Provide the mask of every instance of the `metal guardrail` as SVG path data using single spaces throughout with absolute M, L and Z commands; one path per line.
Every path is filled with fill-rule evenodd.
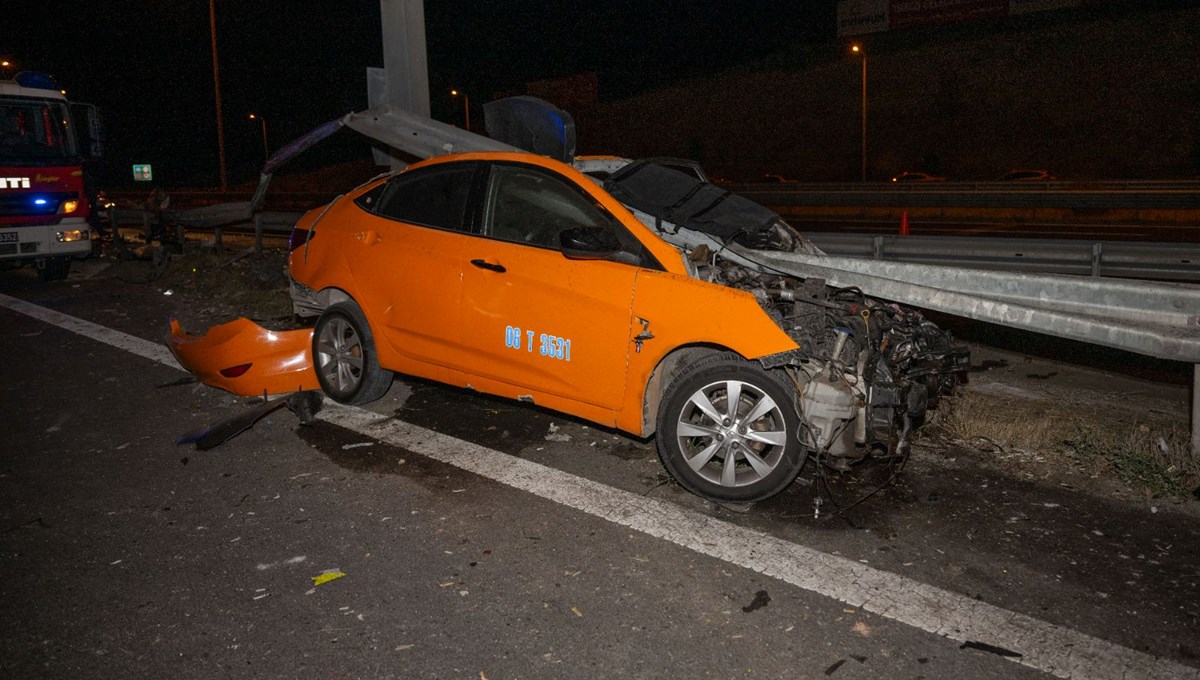
M 745 190 L 808 191 L 880 191 L 907 192 L 938 191 L 979 191 L 986 192 L 1011 191 L 1026 192 L 1049 191 L 1085 191 L 1134 192 L 1185 191 L 1200 193 L 1200 179 L 1183 180 L 1113 180 L 1081 181 L 1059 180 L 1037 181 L 937 181 L 915 182 L 743 182 L 723 184 L 731 190 L 738 192 Z
M 1200 209 L 1200 180 L 1074 181 L 1056 181 L 1042 182 L 1010 182 L 988 181 L 969 182 L 843 183 L 788 182 L 780 183 L 734 183 L 721 185 L 727 189 L 768 206 L 909 207 L 1065 208 L 1120 209 Z M 199 205 L 233 201 L 248 201 L 254 192 L 245 191 L 222 192 L 198 189 L 177 189 L 170 192 L 179 202 Z M 271 192 L 267 204 L 282 209 L 313 207 L 332 198 L 332 192 Z M 110 195 L 123 203 L 136 202 L 144 197 L 131 192 L 111 191 Z
M 728 189 L 771 208 L 806 206 L 810 207 L 1007 208 L 1200 210 L 1200 183 L 1183 182 L 1156 184 L 1127 188 L 1128 182 L 1114 187 L 1107 184 L 1044 183 L 1034 186 L 1004 184 L 928 182 L 890 185 L 804 184 L 763 184 L 729 185 Z
M 1161 280 L 1200 281 L 1200 244 L 1003 238 L 964 236 L 908 236 L 813 232 L 804 235 L 829 255 L 889 261 L 1017 271 Z
M 967 236 L 905 236 L 820 232 L 805 232 L 805 236 L 830 255 L 889 261 L 982 268 L 999 270 L 1116 277 L 1156 280 L 1200 281 L 1200 244 L 1052 239 L 1025 239 Z M 253 221 L 223 226 L 226 231 L 253 231 L 257 234 L 279 235 L 288 233 L 303 213 L 288 211 L 262 211 L 255 214 Z M 142 224 L 147 211 L 131 208 L 115 208 L 117 220 L 120 224 Z
M 168 214 L 168 219 L 183 229 L 191 231 L 213 231 L 215 243 L 220 244 L 223 233 L 254 233 L 255 252 L 262 252 L 264 234 L 278 236 L 290 233 L 294 224 L 303 213 L 295 212 L 261 211 L 249 216 L 248 203 L 228 203 L 176 212 Z M 144 230 L 148 228 L 151 215 L 150 211 L 140 208 L 113 207 L 109 209 L 109 222 L 116 227 L 136 227 Z

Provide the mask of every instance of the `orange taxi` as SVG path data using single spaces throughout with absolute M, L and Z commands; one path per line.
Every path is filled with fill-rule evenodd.
M 174 327 L 170 344 L 180 361 L 211 384 L 242 394 L 314 388 L 341 403 L 362 404 L 382 397 L 396 372 L 526 401 L 645 437 L 656 435 L 661 461 L 680 484 L 698 495 L 726 501 L 760 501 L 791 485 L 809 456 L 840 469 L 871 454 L 900 455 L 929 402 L 963 361 L 946 336 L 912 310 L 869 299 L 856 290 L 835 290 L 732 258 L 720 245 L 735 242 L 754 248 L 790 248 L 803 239 L 779 219 L 709 237 L 678 225 L 697 224 L 735 202 L 723 190 L 652 165 L 636 167 L 657 194 L 677 186 L 682 197 L 655 217 L 637 206 L 638 186 L 627 185 L 635 168 L 591 177 L 573 166 L 531 153 L 486 152 L 437 156 L 368 183 L 303 216 L 293 231 L 289 264 L 295 313 L 316 319 L 314 328 L 286 333 L 270 354 L 259 347 L 263 335 L 242 327 L 215 333 L 223 349 Z M 682 215 L 680 205 L 708 191 L 713 204 Z M 231 377 L 222 370 L 251 364 L 261 356 L 264 363 Z M 241 356 L 229 350 L 231 334 L 244 337 Z M 310 363 L 297 370 L 296 353 L 308 350 Z M 678 240 L 682 233 L 698 235 L 691 243 Z

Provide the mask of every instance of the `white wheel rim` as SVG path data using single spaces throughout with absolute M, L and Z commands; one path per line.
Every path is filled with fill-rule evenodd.
M 708 384 L 693 393 L 680 411 L 676 426 L 677 443 L 684 461 L 693 472 L 709 482 L 724 487 L 742 487 L 759 482 L 771 474 L 782 461 L 787 439 L 786 420 L 779 404 L 762 390 L 750 383 L 736 380 L 723 380 Z
M 317 339 L 315 351 L 318 369 L 327 384 L 340 394 L 349 394 L 355 390 L 363 378 L 364 362 L 364 351 L 360 337 L 353 325 L 343 318 L 336 316 L 323 325 Z

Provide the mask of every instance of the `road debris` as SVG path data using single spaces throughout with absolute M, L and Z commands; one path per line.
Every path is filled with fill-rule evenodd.
M 1005 657 L 1014 658 L 1021 658 L 1023 654 L 1000 647 L 977 641 L 969 640 L 960 645 L 960 649 L 973 649 Z
M 753 600 L 749 605 L 742 607 L 742 611 L 746 613 L 752 612 L 760 608 L 767 606 L 771 600 L 769 594 L 764 590 L 760 590 L 756 592 Z
M 285 406 L 299 417 L 301 425 L 308 425 L 314 420 L 323 403 L 323 398 L 320 392 L 312 390 L 293 393 L 285 398 L 266 399 L 251 409 L 203 428 L 186 433 L 176 440 L 177 445 L 191 443 L 195 444 L 197 450 L 203 451 L 212 449 L 247 430 L 265 416 Z
M 559 431 L 560 428 L 554 423 L 550 423 L 549 428 L 549 433 L 543 438 L 547 441 L 558 442 L 567 442 L 571 441 L 571 436 L 565 432 L 561 433 Z
M 325 570 L 316 576 L 310 577 L 313 582 L 314 586 L 319 586 L 347 575 L 338 568 L 334 568 Z

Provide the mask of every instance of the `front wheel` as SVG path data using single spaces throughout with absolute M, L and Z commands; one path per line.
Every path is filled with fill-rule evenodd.
M 38 262 L 38 276 L 41 281 L 48 281 L 63 280 L 67 278 L 70 268 L 70 258 L 66 257 L 52 257 L 46 259 L 42 262 Z
M 325 394 L 343 404 L 364 404 L 378 399 L 386 393 L 392 381 L 392 373 L 379 366 L 374 346 L 373 336 L 361 308 L 353 302 L 342 302 L 330 306 L 320 315 L 314 330 L 312 344 L 312 355 L 318 381 Z
M 683 487 L 703 497 L 724 501 L 744 502 L 761 501 L 778 493 L 795 481 L 807 457 L 797 437 L 799 418 L 794 406 L 794 392 L 770 372 L 733 354 L 720 354 L 706 358 L 685 369 L 668 387 L 658 413 L 658 451 L 664 466 Z

